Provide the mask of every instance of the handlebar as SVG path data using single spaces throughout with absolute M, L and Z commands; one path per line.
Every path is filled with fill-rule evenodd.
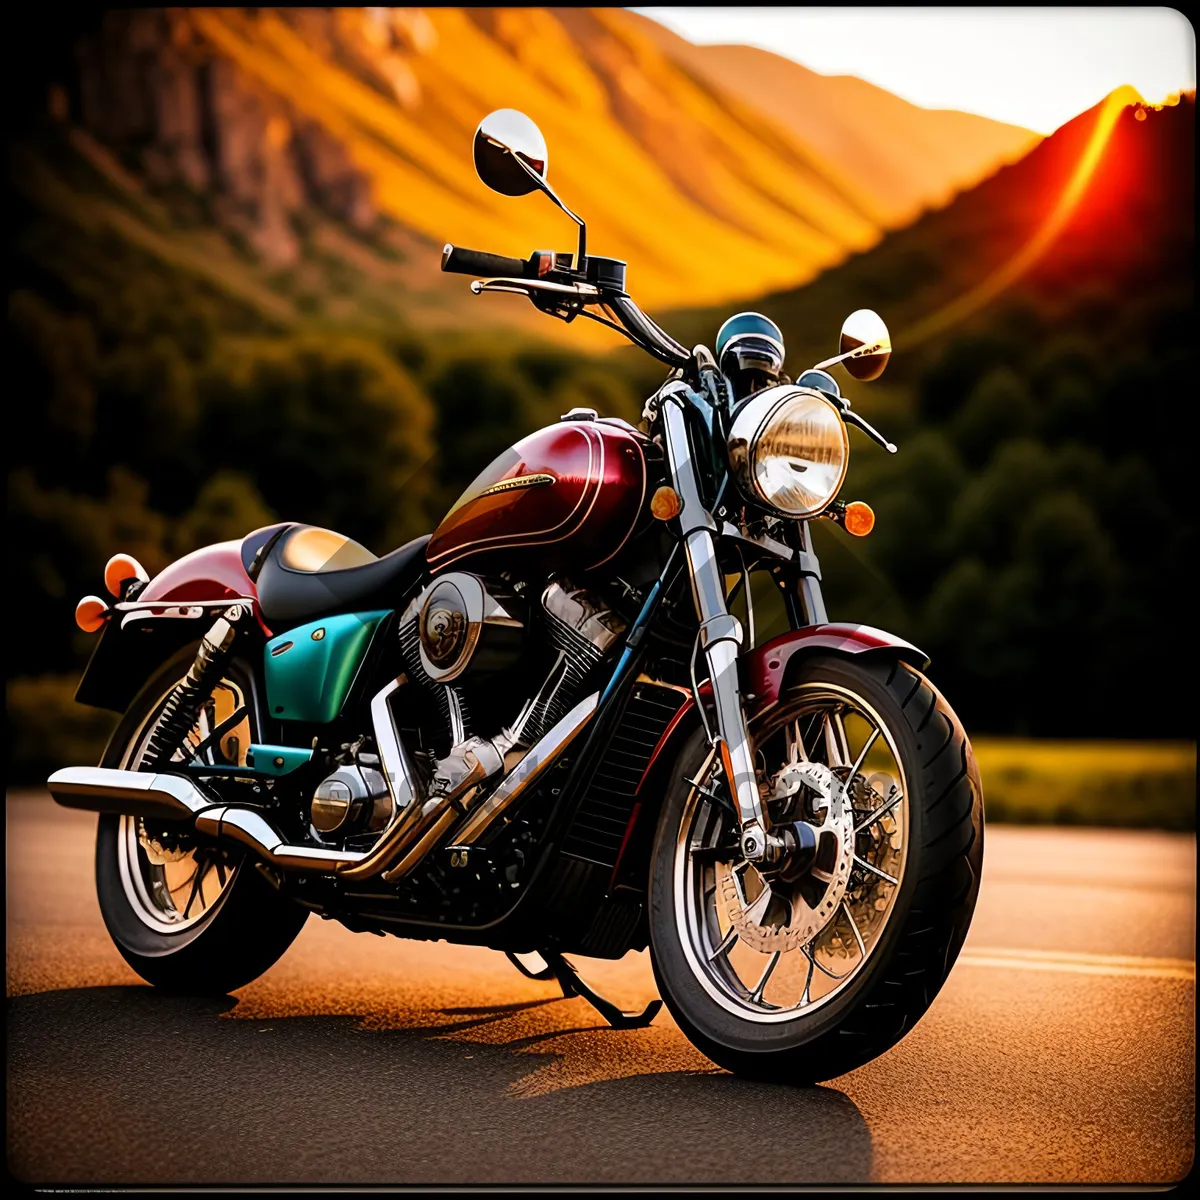
M 447 243 L 443 249 L 441 270 L 444 272 L 495 277 L 538 278 L 538 267 L 536 255 L 528 261 L 455 246 Z
M 683 366 L 692 358 L 687 349 L 664 331 L 636 305 L 628 295 L 606 297 L 605 302 L 614 313 L 629 336 L 655 357 L 673 367 Z
M 473 291 L 506 291 L 526 294 L 539 308 L 568 320 L 579 313 L 617 330 L 656 358 L 672 367 L 682 367 L 690 361 L 690 353 L 644 313 L 624 290 L 624 264 L 613 260 L 589 259 L 591 266 L 614 266 L 620 269 L 607 275 L 595 270 L 571 271 L 570 256 L 556 256 L 546 252 L 536 252 L 524 260 L 458 247 L 448 243 L 443 248 L 442 271 L 488 277 L 471 285 Z M 595 306 L 610 314 L 615 320 L 586 311 L 586 306 Z M 556 268 L 556 258 L 560 265 L 565 258 L 568 266 Z

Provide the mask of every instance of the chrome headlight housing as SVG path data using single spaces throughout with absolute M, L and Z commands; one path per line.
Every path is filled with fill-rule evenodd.
M 798 519 L 819 515 L 834 500 L 844 481 L 849 459 L 848 433 L 836 407 L 816 390 L 785 384 L 764 389 L 748 398 L 733 416 L 728 442 L 729 463 L 740 488 L 748 498 L 786 516 Z

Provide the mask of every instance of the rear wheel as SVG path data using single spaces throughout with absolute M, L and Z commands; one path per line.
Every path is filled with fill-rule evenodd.
M 183 825 L 104 813 L 99 820 L 96 853 L 97 890 L 103 919 L 121 955 L 144 980 L 169 990 L 202 994 L 223 994 L 258 977 L 284 953 L 305 922 L 308 912 L 280 895 L 243 854 L 200 841 Z M 231 664 L 175 759 L 190 757 L 198 751 L 207 762 L 244 762 L 246 750 L 258 731 L 252 674 L 235 662 Z M 133 770 L 149 769 L 147 745 L 165 701 L 194 658 L 194 646 L 166 665 L 141 691 L 112 737 L 101 765 Z
M 660 818 L 652 864 L 650 923 L 652 954 L 661 994 L 686 1035 L 715 1062 L 740 1074 L 804 1084 L 829 1079 L 862 1065 L 895 1044 L 924 1014 L 950 971 L 967 932 L 978 890 L 983 848 L 983 794 L 969 742 L 952 710 L 928 680 L 907 665 L 816 657 L 806 662 L 778 704 L 754 722 L 760 782 L 773 826 L 799 820 L 816 831 L 815 848 L 792 869 L 766 874 L 740 857 L 736 826 L 718 768 L 701 730 L 686 744 Z

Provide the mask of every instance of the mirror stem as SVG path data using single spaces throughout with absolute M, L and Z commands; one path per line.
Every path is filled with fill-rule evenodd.
M 511 154 L 514 159 L 530 178 L 539 190 L 543 192 L 567 215 L 579 226 L 578 249 L 574 270 L 583 271 L 586 267 L 586 222 L 566 206 L 546 180 L 540 175 L 518 154 Z
M 850 351 L 815 365 L 811 370 L 823 370 L 849 359 L 871 355 L 881 352 L 882 346 L 877 343 L 873 345 L 862 345 Z

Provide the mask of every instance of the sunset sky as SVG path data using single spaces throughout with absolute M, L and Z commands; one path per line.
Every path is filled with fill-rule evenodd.
M 1152 104 L 1195 84 L 1195 35 L 1189 22 L 1176 10 L 1163 7 L 1129 8 L 788 8 L 657 7 L 635 9 L 696 43 L 748 43 L 784 55 L 820 73 L 856 75 L 923 107 L 959 109 L 1049 133 L 1121 85 L 1131 83 Z

